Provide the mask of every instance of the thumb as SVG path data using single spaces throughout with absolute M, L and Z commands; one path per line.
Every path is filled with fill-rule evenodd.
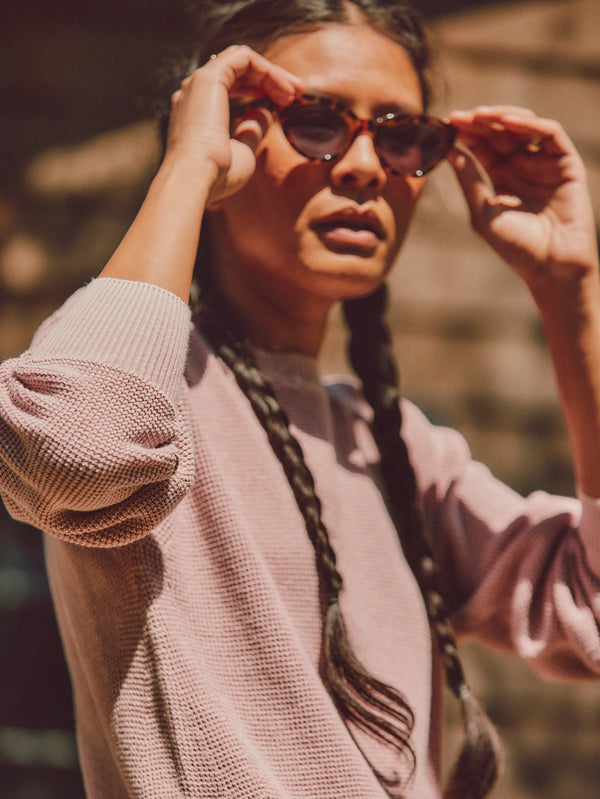
M 273 121 L 273 115 L 269 109 L 262 107 L 257 107 L 249 110 L 237 125 L 233 133 L 233 138 L 249 147 L 254 153 L 262 140 Z
M 236 126 L 233 132 L 230 143 L 231 149 L 231 162 L 225 178 L 218 186 L 209 201 L 209 205 L 213 210 L 217 208 L 219 201 L 223 200 L 242 189 L 254 172 L 256 165 L 255 151 L 262 140 L 273 120 L 271 112 L 263 108 L 256 108 L 250 110 Z
M 466 200 L 474 227 L 477 227 L 477 223 L 480 218 L 482 210 L 492 204 L 496 196 L 489 177 L 483 166 L 465 146 L 461 144 L 460 147 L 455 147 L 448 153 L 447 160 L 451 165 L 456 175 Z

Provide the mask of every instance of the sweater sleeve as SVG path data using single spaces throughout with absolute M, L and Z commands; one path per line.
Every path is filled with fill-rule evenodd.
M 457 633 L 504 651 L 511 651 L 528 661 L 539 674 L 551 679 L 580 679 L 600 676 L 600 501 L 581 496 L 579 500 L 536 492 L 524 498 L 494 478 L 486 467 L 472 460 L 465 441 L 456 431 L 434 427 L 411 405 L 405 411 L 407 439 L 422 498 L 426 530 L 440 566 Z
M 75 294 L 38 331 L 29 350 L 20 357 L 5 361 L 0 367 L 0 491 L 8 510 L 14 517 L 64 539 L 89 546 L 116 546 L 144 536 L 172 511 L 193 479 L 193 456 L 180 396 L 189 337 L 189 309 L 179 298 L 157 287 L 132 281 L 99 278 Z

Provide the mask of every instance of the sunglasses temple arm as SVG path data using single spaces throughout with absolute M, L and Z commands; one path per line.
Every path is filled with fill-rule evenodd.
M 257 108 L 264 108 L 270 111 L 274 111 L 282 107 L 269 98 L 263 97 L 250 101 L 246 101 L 235 98 L 230 99 L 230 111 L 234 114 L 244 113 L 249 110 Z
M 447 134 L 447 146 L 448 150 L 452 149 L 458 146 L 459 142 L 458 143 L 457 136 L 458 132 L 456 127 L 450 123 L 444 123 L 446 128 Z

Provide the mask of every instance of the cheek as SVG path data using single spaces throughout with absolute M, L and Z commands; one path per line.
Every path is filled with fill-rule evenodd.
M 237 195 L 237 206 L 244 211 L 248 218 L 252 217 L 258 224 L 270 226 L 275 225 L 278 219 L 289 219 L 298 209 L 298 199 L 296 183 L 290 175 L 290 166 L 281 155 L 280 148 L 262 146 L 256 151 L 256 166 L 254 174 L 244 188 Z
M 256 170 L 254 179 L 273 194 L 278 209 L 285 214 L 285 209 L 295 208 L 297 212 L 312 198 L 329 185 L 329 174 L 331 166 L 309 161 L 293 149 L 286 139 L 281 127 L 274 125 L 269 130 L 256 150 Z
M 405 178 L 395 183 L 391 177 L 387 194 L 387 199 L 393 214 L 398 232 L 401 234 L 405 231 L 409 224 L 415 209 L 418 200 L 423 190 L 425 183 L 424 178 Z
M 286 181 L 287 176 L 300 164 L 305 160 L 291 148 L 280 126 L 274 123 L 269 129 L 258 146 L 256 152 L 256 170 L 255 175 L 263 174 L 266 180 L 275 185 L 283 185 Z

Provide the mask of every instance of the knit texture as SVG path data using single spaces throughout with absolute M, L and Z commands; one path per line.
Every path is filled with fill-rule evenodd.
M 41 328 L 27 353 L 0 366 L 0 488 L 11 514 L 44 530 L 51 588 L 73 682 L 82 768 L 89 799 L 211 799 L 381 799 L 387 795 L 369 764 L 388 777 L 402 767 L 384 747 L 345 727 L 319 675 L 322 618 L 314 554 L 290 488 L 247 401 L 228 372 L 190 327 L 188 307 L 166 292 L 146 284 L 102 278 L 81 290 Z M 413 405 L 404 403 L 405 434 L 416 470 L 427 533 L 441 565 L 457 631 L 524 657 L 542 674 L 566 680 L 600 675 L 600 502 L 582 495 L 581 501 L 538 493 L 522 499 L 471 460 L 467 445 L 455 431 L 433 427 Z M 440 663 L 434 652 L 422 599 L 388 516 L 366 404 L 353 380 L 321 383 L 313 360 L 296 354 L 258 352 L 258 358 L 286 410 L 313 474 L 345 586 L 340 599 L 354 650 L 372 673 L 402 691 L 417 716 L 412 740 L 418 766 L 405 792 L 406 799 L 439 799 L 443 700 Z

